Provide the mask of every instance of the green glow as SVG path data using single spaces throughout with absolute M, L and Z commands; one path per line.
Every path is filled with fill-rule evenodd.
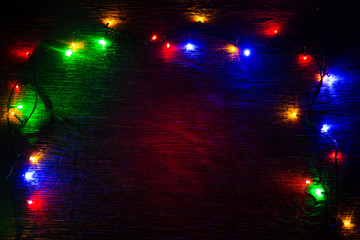
M 72 54 L 73 53 L 71 49 L 69 49 L 65 52 L 66 56 L 70 57 Z
M 20 110 L 23 109 L 23 105 L 18 105 L 17 108 L 18 109 Z
M 99 45 L 100 43 L 103 47 L 104 46 L 108 43 L 103 39 L 102 39 L 100 40 L 99 41 Z
M 325 191 L 321 184 L 317 183 L 314 183 L 309 186 L 308 191 L 315 199 L 317 201 L 324 201 L 326 198 Z

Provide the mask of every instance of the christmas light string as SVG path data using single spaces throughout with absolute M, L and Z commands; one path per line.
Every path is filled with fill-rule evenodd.
M 301 119 L 310 127 L 314 129 L 326 138 L 331 140 L 334 144 L 335 178 L 335 218 L 338 218 L 338 153 L 338 142 L 327 133 L 328 127 L 325 126 L 321 129 L 311 122 L 312 108 L 321 90 L 325 78 L 330 76 L 327 72 L 326 58 L 322 50 L 304 47 L 302 59 L 307 62 L 309 56 L 316 60 L 319 70 L 320 80 L 317 85 L 310 102 L 307 112 L 306 118 L 295 111 L 289 115 Z M 195 46 L 191 43 L 190 38 L 191 34 L 205 34 L 217 37 L 225 35 L 219 34 L 221 31 L 201 23 L 195 23 L 189 27 L 174 29 L 153 36 L 144 44 L 149 45 L 158 42 L 165 42 L 166 49 L 171 47 L 171 40 L 185 33 L 188 42 L 185 46 L 186 50 L 191 51 L 195 50 Z M 37 106 L 39 96 L 44 95 L 40 91 L 35 74 L 36 66 L 34 63 L 31 79 L 31 85 L 35 92 L 35 98 L 34 105 L 29 115 L 24 118 L 19 117 L 13 110 L 16 108 L 20 111 L 23 107 L 12 105 L 15 90 L 19 88 L 20 80 L 17 80 L 11 90 L 7 105 L 7 120 L 12 140 L 14 144 L 15 130 L 19 130 L 24 127 L 32 116 Z M 326 194 L 329 194 L 321 175 L 321 170 L 318 175 L 319 182 L 307 179 L 304 183 L 309 186 L 308 190 L 317 202 L 327 201 Z M 36 167 L 40 164 L 40 160 L 44 157 L 40 150 L 38 153 L 29 157 L 29 162 L 35 167 L 23 174 L 25 181 L 30 181 L 34 180 L 36 173 Z M 230 52 L 237 53 L 240 46 L 239 41 L 245 37 L 239 34 L 230 33 L 227 38 L 222 39 L 231 44 Z M 77 50 L 83 48 L 82 43 L 72 42 L 63 54 L 67 57 L 72 57 Z M 13 145 L 15 159 L 13 161 L 9 173 L 6 177 L 6 181 L 15 172 L 14 167 L 16 162 L 16 158 L 19 154 L 16 152 L 15 145 Z M 61 120 L 65 119 L 56 114 L 51 103 L 44 106 L 51 112 L 51 116 Z M 122 37 L 125 36 L 118 31 L 109 27 L 111 23 L 107 22 L 103 28 L 110 32 Z M 251 49 L 247 47 L 243 49 L 242 54 L 245 58 L 251 56 Z M 13 129 L 10 117 L 13 116 L 19 121 L 20 125 Z M 107 46 L 107 41 L 103 38 L 97 41 L 103 47 Z M 31 205 L 36 204 L 33 200 L 28 199 L 27 204 Z M 274 29 L 274 36 L 278 37 L 279 31 Z M 351 222 L 344 223 L 345 227 L 352 226 Z M 47 48 L 40 56 L 48 52 L 51 48 Z M 31 53 L 27 53 L 29 59 L 34 57 Z M 280 53 L 287 53 L 290 51 L 277 51 Z M 319 59 L 313 51 L 318 51 Z M 262 47 L 267 47 L 262 45 Z

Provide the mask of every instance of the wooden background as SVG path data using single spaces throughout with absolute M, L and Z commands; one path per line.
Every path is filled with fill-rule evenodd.
M 359 54 L 355 2 L 303 1 L 176 1 L 32 1 L 21 5 L 15 2 L 2 8 L 1 22 L 0 163 L 1 169 L 0 208 L 0 239 L 359 239 L 359 118 Z M 323 124 L 331 125 L 328 135 L 337 140 L 341 156 L 339 160 L 338 195 L 335 199 L 335 167 L 330 154 L 334 151 L 334 144 L 298 118 L 288 120 L 287 111 L 295 108 L 304 117 L 319 79 L 318 68 L 313 57 L 305 64 L 298 59 L 305 46 L 315 53 L 320 47 L 326 55 L 328 71 L 336 80 L 332 85 L 324 84 L 314 104 L 311 122 L 320 129 Z M 193 52 L 182 49 L 187 40 L 183 35 L 170 39 L 172 49 L 165 49 L 163 39 L 149 45 L 144 44 L 153 34 L 184 27 L 196 27 L 194 16 L 204 16 L 213 36 L 194 31 L 189 38 L 198 48 Z M 7 104 L 13 84 L 19 80 L 20 90 L 14 93 L 12 103 L 22 102 L 25 118 L 33 107 L 38 93 L 36 109 L 26 125 L 18 130 L 19 121 L 10 116 L 11 132 L 7 122 Z M 305 179 L 320 180 L 327 186 L 327 201 L 317 202 L 307 193 Z M 228 41 L 234 41 L 232 34 L 239 36 L 239 48 L 249 47 L 253 52 L 250 57 L 228 53 L 225 48 Z M 332 225 L 336 199 L 338 203 L 338 218 L 343 221 L 351 219 L 352 227 Z M 69 57 L 63 53 L 73 41 L 84 42 L 85 46 Z M 40 152 L 44 155 L 36 166 L 29 163 L 29 156 Z M 106 29 L 103 20 L 109 18 L 117 20 L 116 24 Z M 96 41 L 103 38 L 109 42 L 103 49 L 96 47 Z M 31 181 L 26 181 L 24 174 L 30 170 L 36 173 Z M 274 28 L 280 29 L 277 36 L 271 34 Z M 25 55 L 28 50 L 33 54 L 29 57 Z

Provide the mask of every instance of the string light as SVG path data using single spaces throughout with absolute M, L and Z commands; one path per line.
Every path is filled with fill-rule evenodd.
M 321 184 L 317 183 L 313 183 L 310 179 L 306 179 L 305 182 L 308 186 L 309 192 L 317 201 L 322 201 L 326 199 L 325 189 Z M 78 49 L 83 47 L 83 43 L 78 43 L 72 42 L 70 48 L 65 53 L 66 56 L 69 57 Z M 28 170 L 24 175 L 25 180 L 29 182 L 36 179 L 36 172 L 33 170 Z M 297 109 L 291 109 L 287 114 L 289 119 L 296 119 L 299 117 Z M 323 79 L 324 82 L 330 85 L 334 82 L 334 78 L 330 75 L 325 75 Z M 29 161 L 33 164 L 37 164 L 41 156 L 35 155 L 29 156 Z M 230 53 L 238 53 L 238 48 L 233 45 L 229 45 L 226 50 Z M 192 43 L 188 43 L 184 46 L 187 51 L 191 51 L 195 50 L 196 46 Z M 306 62 L 311 58 L 307 53 L 305 47 L 305 52 L 300 58 L 304 61 L 302 62 Z M 327 124 L 323 124 L 320 132 L 327 133 L 331 126 Z M 247 48 L 243 50 L 243 54 L 246 58 L 251 55 L 251 49 Z M 205 22 L 205 17 L 199 16 L 195 16 L 196 22 Z M 351 227 L 352 225 L 349 219 L 343 222 L 345 227 Z M 107 44 L 106 40 L 102 39 L 97 41 L 103 47 Z M 105 25 L 109 26 L 114 22 L 110 20 L 106 20 Z M 158 35 L 153 35 L 151 39 L 153 41 L 158 39 Z M 27 200 L 27 203 L 30 205 L 34 204 L 34 200 Z M 16 108 L 20 110 L 23 109 L 23 105 L 17 105 Z M 276 29 L 272 32 L 276 35 L 280 32 Z M 14 116 L 16 116 L 15 111 L 10 111 L 9 113 Z M 166 48 L 170 48 L 170 44 L 168 41 L 166 44 Z M 342 156 L 338 152 L 337 158 L 341 159 Z M 335 158 L 335 151 L 331 155 L 332 158 Z M 30 52 L 26 52 L 26 55 L 29 56 L 32 54 Z M 18 84 L 14 88 L 19 89 Z M 271 34 L 271 32 L 267 34 Z

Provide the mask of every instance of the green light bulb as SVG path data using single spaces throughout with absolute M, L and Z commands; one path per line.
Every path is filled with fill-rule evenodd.
M 104 46 L 108 43 L 103 39 L 102 39 L 100 40 L 99 41 L 99 45 L 100 43 L 103 47 Z
M 23 109 L 23 105 L 18 105 L 17 108 L 18 109 L 20 110 Z
M 70 57 L 72 54 L 73 53 L 71 49 L 69 49 L 65 52 L 66 56 Z
M 324 201 L 326 199 L 325 190 L 322 185 L 317 183 L 314 183 L 310 185 L 308 191 L 315 199 L 317 201 Z

